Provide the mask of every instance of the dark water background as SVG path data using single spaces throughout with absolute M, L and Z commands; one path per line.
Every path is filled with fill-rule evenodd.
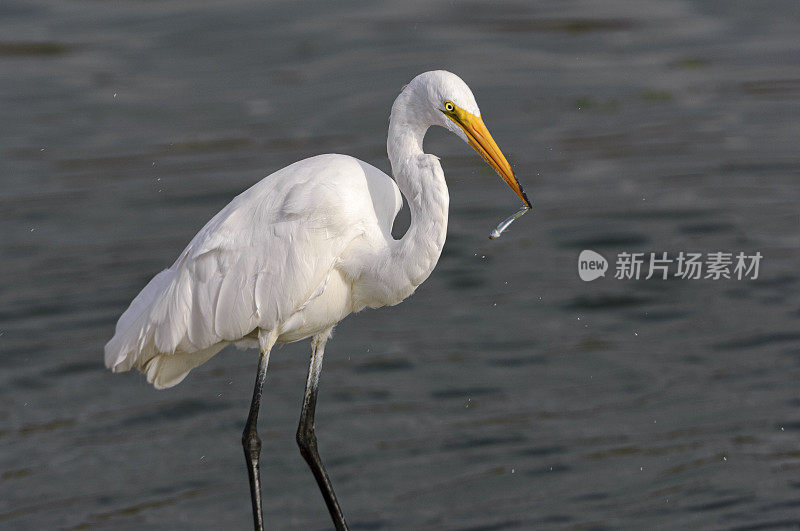
M 513 195 L 466 145 L 439 130 L 430 132 L 425 149 L 440 156 L 451 188 L 450 234 L 439 267 L 413 298 L 398 306 L 354 315 L 341 324 L 327 350 L 317 420 L 321 451 L 350 523 L 360 529 L 669 528 L 787 528 L 800 522 L 800 211 L 800 4 L 793 0 L 756 2 L 704 1 L 385 2 L 7 1 L 0 3 L 0 528 L 14 529 L 75 528 L 248 528 L 251 516 L 240 438 L 257 362 L 256 355 L 227 349 L 172 390 L 156 392 L 138 374 L 111 375 L 102 367 L 102 348 L 122 310 L 153 274 L 170 264 L 198 229 L 236 194 L 284 164 L 322 152 L 350 153 L 388 171 L 384 141 L 390 105 L 402 86 L 417 73 L 437 67 L 457 72 L 471 85 L 490 128 L 537 206 L 498 241 L 487 240 L 488 232 L 518 205 Z M 307 342 L 285 346 L 272 356 L 260 426 L 266 519 L 275 529 L 322 529 L 329 526 L 327 511 L 294 441 L 309 347 Z M 761 251 L 761 276 L 755 281 L 578 280 L 575 263 L 581 249 L 594 249 L 612 260 L 618 252 Z

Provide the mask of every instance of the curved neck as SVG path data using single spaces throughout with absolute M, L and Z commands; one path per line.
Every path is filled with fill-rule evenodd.
M 431 124 L 420 117 L 421 113 L 415 112 L 411 95 L 404 91 L 394 103 L 390 119 L 387 148 L 394 178 L 409 206 L 411 214 L 411 224 L 406 234 L 392 245 L 390 258 L 394 267 L 396 282 L 404 282 L 406 286 L 396 286 L 402 291 L 411 292 L 429 276 L 439 259 L 446 238 L 449 203 L 449 196 L 443 172 L 437 157 L 423 153 L 423 137 Z M 397 276 L 397 269 L 405 273 Z

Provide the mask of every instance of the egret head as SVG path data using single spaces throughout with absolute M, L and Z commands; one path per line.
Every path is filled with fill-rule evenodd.
M 432 125 L 439 125 L 451 131 L 475 149 L 521 199 L 529 208 L 531 204 L 514 174 L 507 160 L 493 139 L 483 121 L 475 98 L 467 84 L 455 74 L 441 70 L 422 73 L 409 82 L 407 89 L 415 94 L 416 112 Z

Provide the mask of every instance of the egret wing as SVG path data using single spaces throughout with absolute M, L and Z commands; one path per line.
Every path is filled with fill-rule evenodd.
M 257 329 L 276 330 L 318 290 L 349 244 L 380 223 L 376 217 L 365 164 L 346 156 L 326 155 L 300 161 L 269 176 L 238 196 L 204 226 L 171 267 L 155 276 L 119 319 L 114 336 L 105 347 L 105 364 L 117 372 L 135 367 L 148 373 L 148 380 L 161 387 L 177 384 L 191 368 L 207 360 L 227 343 L 237 341 Z M 161 381 L 147 369 L 166 361 L 181 361 L 181 374 Z

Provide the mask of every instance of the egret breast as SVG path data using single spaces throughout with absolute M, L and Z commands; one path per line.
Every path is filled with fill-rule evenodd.
M 301 340 L 329 329 L 348 315 L 353 312 L 352 299 L 352 286 L 338 269 L 333 269 L 321 290 L 281 325 L 278 341 L 286 343 Z

